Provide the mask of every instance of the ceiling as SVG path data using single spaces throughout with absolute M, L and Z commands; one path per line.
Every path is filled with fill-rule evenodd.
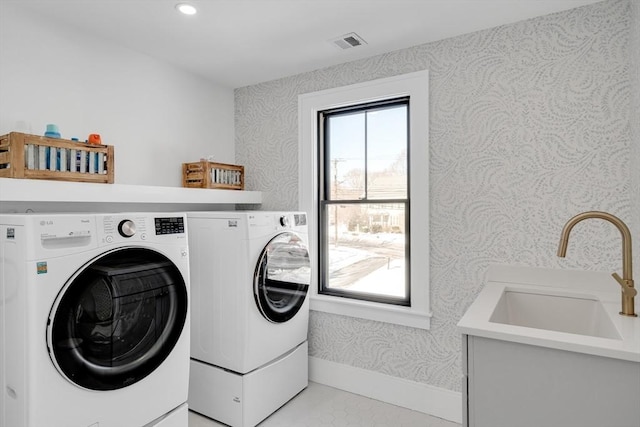
M 179 0 L 0 0 L 44 16 L 63 25 L 70 26 L 183 68 L 224 86 L 235 88 L 296 74 L 458 35 L 594 3 L 601 0 L 184 0 L 198 8 L 198 14 L 186 17 L 174 9 Z M 350 32 L 358 33 L 368 44 L 346 50 L 341 49 L 330 41 Z

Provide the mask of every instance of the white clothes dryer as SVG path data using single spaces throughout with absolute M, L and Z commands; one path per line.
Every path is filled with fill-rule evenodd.
M 191 212 L 187 214 L 190 248 L 192 307 L 191 364 L 189 402 L 190 409 L 233 426 L 254 426 L 289 400 L 308 385 L 308 364 L 307 341 L 309 310 L 308 289 L 311 275 L 306 214 L 301 212 L 232 211 L 228 212 Z
M 187 406 L 190 334 L 188 245 L 185 214 L 58 214 L 0 215 L 0 392 L 0 427 L 186 427 L 188 422 Z

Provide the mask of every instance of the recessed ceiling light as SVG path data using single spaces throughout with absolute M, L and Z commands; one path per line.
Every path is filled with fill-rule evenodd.
M 184 3 L 180 3 L 175 6 L 178 11 L 186 15 L 193 15 L 197 13 L 197 11 L 195 7 L 189 4 Z

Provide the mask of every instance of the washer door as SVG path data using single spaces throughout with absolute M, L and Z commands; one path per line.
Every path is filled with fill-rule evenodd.
M 173 263 L 163 255 L 152 250 L 137 248 L 127 248 L 111 252 L 95 260 L 83 268 L 61 292 L 50 314 L 47 332 L 48 345 L 51 358 L 60 372 L 72 382 L 86 389 L 99 390 L 114 390 L 128 386 L 143 379 L 157 368 L 172 351 L 183 329 L 187 313 L 187 289 L 181 273 Z
M 270 240 L 262 251 L 257 264 L 254 276 L 254 294 L 257 306 L 262 315 L 269 321 L 277 323 L 285 322 L 295 316 L 302 306 L 308 291 L 311 278 L 310 262 L 308 250 L 306 245 L 297 234 L 290 232 L 283 232 Z

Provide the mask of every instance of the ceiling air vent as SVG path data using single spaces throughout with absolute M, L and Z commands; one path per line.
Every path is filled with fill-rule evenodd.
M 331 40 L 331 42 L 343 50 L 352 48 L 367 44 L 365 40 L 363 39 L 355 33 L 350 33 L 342 36 L 338 38 Z

